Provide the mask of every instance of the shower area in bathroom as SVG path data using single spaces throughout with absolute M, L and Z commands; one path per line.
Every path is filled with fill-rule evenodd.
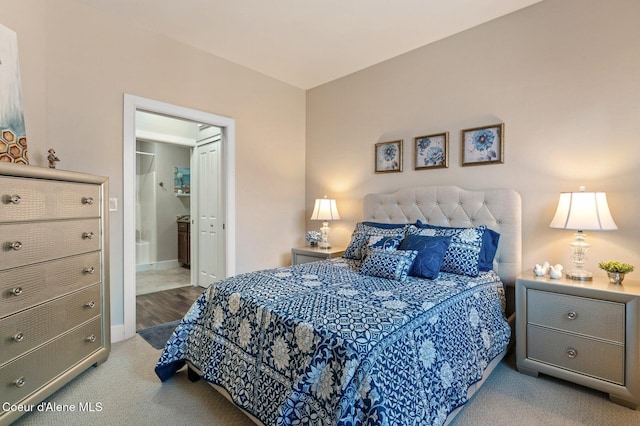
M 190 148 L 161 142 L 152 142 L 137 140 L 136 146 L 136 294 L 140 295 L 190 285 L 191 281 L 190 270 L 178 261 L 178 220 L 189 220 L 190 208 L 189 194 L 175 188 L 175 170 L 189 169 L 190 164 Z
M 138 149 L 136 152 L 136 268 L 137 272 L 142 272 L 150 270 L 155 262 L 157 242 L 156 233 L 156 193 L 155 188 L 156 184 L 155 157 L 155 152 L 148 152 Z

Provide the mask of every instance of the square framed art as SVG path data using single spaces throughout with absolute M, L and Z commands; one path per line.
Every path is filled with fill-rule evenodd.
M 414 161 L 414 168 L 417 170 L 443 168 L 448 168 L 448 157 L 449 135 L 447 131 L 443 133 L 421 136 L 414 138 L 414 150 L 415 154 Z
M 494 164 L 500 164 L 504 162 L 504 123 L 462 130 L 462 166 Z
M 375 173 L 379 173 L 402 172 L 403 154 L 403 140 L 398 140 L 394 141 L 375 143 Z

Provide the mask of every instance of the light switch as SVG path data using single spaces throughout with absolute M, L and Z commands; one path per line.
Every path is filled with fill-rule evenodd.
M 118 209 L 118 207 L 117 198 L 109 198 L 109 211 L 117 211 Z

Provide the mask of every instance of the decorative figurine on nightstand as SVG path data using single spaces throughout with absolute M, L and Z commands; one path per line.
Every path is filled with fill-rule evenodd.
M 533 269 L 534 274 L 537 276 L 543 276 L 548 272 L 550 265 L 548 261 L 545 261 L 543 265 L 536 264 L 534 268 Z
M 55 151 L 52 147 L 48 151 L 48 158 L 47 156 L 48 162 L 48 167 L 54 169 L 56 168 L 56 162 L 60 162 L 60 159 L 56 156 Z
M 612 284 L 621 285 L 626 273 L 631 273 L 634 269 L 633 265 L 628 264 L 615 261 L 608 261 L 606 262 L 600 262 L 598 266 L 602 269 L 607 272 L 609 278 L 609 282 Z
M 312 247 L 316 247 L 317 246 L 319 241 L 321 241 L 321 232 L 317 231 L 308 231 L 305 236 L 306 241 L 309 242 Z
M 549 266 L 549 277 L 552 279 L 560 279 L 562 276 L 563 265 L 557 264 L 554 266 Z

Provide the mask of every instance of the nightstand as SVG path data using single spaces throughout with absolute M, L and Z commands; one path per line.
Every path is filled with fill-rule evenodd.
M 344 248 L 336 248 L 334 247 L 327 249 L 317 247 L 305 246 L 307 247 L 292 248 L 292 264 L 296 265 L 304 263 L 318 261 L 333 258 L 340 257 L 344 254 L 345 250 Z
M 522 373 L 535 376 L 541 373 L 556 377 L 608 393 L 611 401 L 635 409 L 640 402 L 640 282 L 626 279 L 622 285 L 611 285 L 606 277 L 594 277 L 593 281 L 575 281 L 564 277 L 556 280 L 546 277 L 535 277 L 532 271 L 527 271 L 516 278 L 516 353 L 518 370 Z

